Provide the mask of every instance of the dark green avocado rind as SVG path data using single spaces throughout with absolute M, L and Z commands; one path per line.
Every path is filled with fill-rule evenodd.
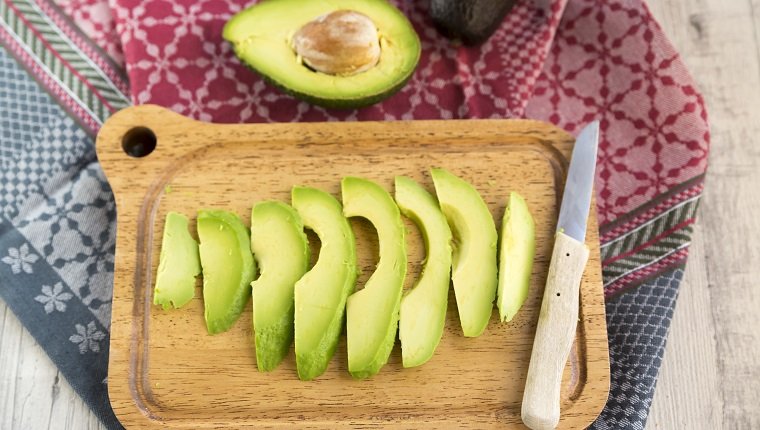
M 436 27 L 446 36 L 453 39 L 459 39 L 467 45 L 475 45 L 483 42 L 489 38 L 503 22 L 506 15 L 512 8 L 516 2 L 515 0 L 431 0 L 429 13 Z
M 238 52 L 234 42 L 228 41 L 232 46 L 239 61 L 259 76 L 266 82 L 284 93 L 309 103 L 327 108 L 340 109 L 355 109 L 370 106 L 386 99 L 390 97 L 402 89 L 408 82 L 414 74 L 415 68 L 395 85 L 383 92 L 354 99 L 326 99 L 295 91 L 283 85 L 271 77 L 262 73 L 253 66 L 245 61 Z M 416 52 L 417 59 L 414 61 L 418 63 L 421 53 L 421 49 Z

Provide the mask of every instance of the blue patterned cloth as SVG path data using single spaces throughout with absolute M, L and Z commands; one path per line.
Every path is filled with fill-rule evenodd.
M 661 274 L 653 279 L 642 284 L 628 293 L 620 295 L 607 301 L 606 309 L 610 355 L 610 397 L 602 413 L 590 428 L 597 430 L 631 429 L 641 430 L 645 428 L 648 411 L 653 399 L 659 369 L 662 363 L 668 331 L 672 317 L 679 286 L 684 274 L 683 268 L 679 268 Z
M 0 49 L 0 295 L 59 368 L 69 383 L 108 428 L 121 428 L 111 409 L 106 393 L 115 229 L 115 206 L 111 191 L 97 162 L 92 138 L 28 75 L 4 49 Z

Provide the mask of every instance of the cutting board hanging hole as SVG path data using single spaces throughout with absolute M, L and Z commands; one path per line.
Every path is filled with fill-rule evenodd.
M 131 157 L 137 158 L 141 158 L 146 156 L 153 152 L 156 147 L 157 139 L 155 133 L 149 128 L 141 126 L 137 126 L 130 129 L 125 133 L 122 139 L 122 147 L 125 153 Z

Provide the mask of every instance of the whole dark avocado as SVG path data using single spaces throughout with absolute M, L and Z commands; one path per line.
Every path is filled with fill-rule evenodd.
M 481 43 L 487 39 L 501 23 L 503 19 L 515 4 L 515 0 L 431 0 L 430 7 L 430 14 L 437 28 L 448 37 L 454 39 L 459 39 L 468 46 Z

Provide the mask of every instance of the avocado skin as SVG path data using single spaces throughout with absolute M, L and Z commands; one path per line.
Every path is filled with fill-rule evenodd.
M 484 42 L 498 27 L 506 15 L 515 4 L 515 0 L 430 0 L 430 15 L 439 31 L 450 38 L 461 39 L 466 45 L 474 45 Z
M 330 99 L 318 97 L 293 90 L 275 80 L 275 79 L 262 73 L 253 66 L 245 61 L 242 55 L 238 52 L 234 43 L 230 42 L 237 57 L 246 67 L 254 72 L 266 82 L 284 93 L 311 104 L 327 108 L 344 110 L 357 109 L 373 105 L 390 97 L 403 88 L 408 82 L 414 74 L 414 69 L 399 82 L 385 91 L 378 93 L 353 99 Z M 416 54 L 418 63 L 421 52 L 417 50 Z

